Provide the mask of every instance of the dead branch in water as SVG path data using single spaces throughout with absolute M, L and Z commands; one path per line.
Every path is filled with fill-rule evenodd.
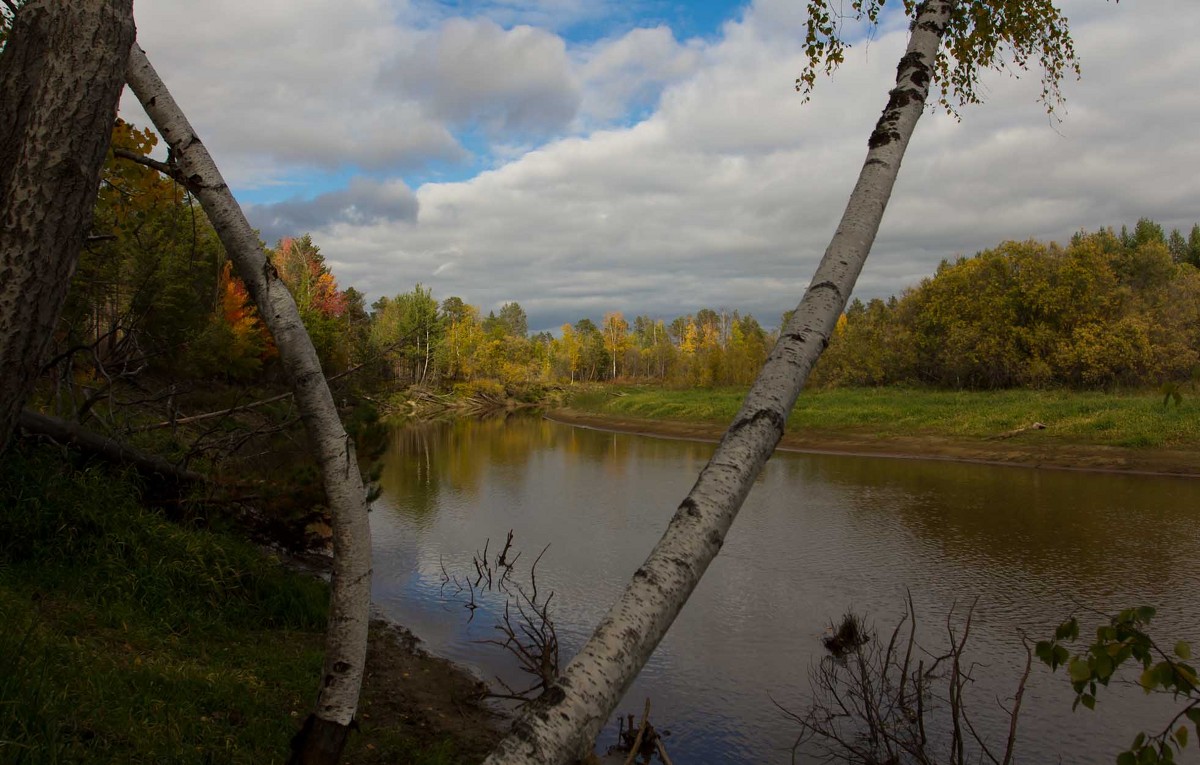
M 777 704 L 801 729 L 792 750 L 792 763 L 798 762 L 801 750 L 817 761 L 853 765 L 895 765 L 906 763 L 958 765 L 986 761 L 999 765 L 1012 763 L 1021 702 L 1029 675 L 1031 651 L 1028 642 L 1023 640 L 1027 653 L 1025 670 L 1018 683 L 1011 708 L 1005 710 L 1009 723 L 1003 751 L 994 753 L 973 722 L 963 693 L 973 679 L 965 653 L 976 603 L 971 604 L 957 627 L 953 606 L 944 621 L 948 645 L 941 654 L 930 653 L 916 642 L 916 614 L 909 594 L 906 610 L 884 646 L 872 628 L 862 627 L 862 620 L 850 614 L 826 645 L 830 652 L 810 672 L 814 700 L 804 713 L 796 713 Z M 854 640 L 842 641 L 838 637 L 852 632 L 845 623 L 855 621 Z M 914 654 L 928 657 L 914 661 Z

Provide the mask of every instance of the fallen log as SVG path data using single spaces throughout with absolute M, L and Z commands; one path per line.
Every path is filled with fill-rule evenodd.
M 156 488 L 163 487 L 178 492 L 193 485 L 205 482 L 204 476 L 199 473 L 181 468 L 163 458 L 143 452 L 127 445 L 83 428 L 79 424 L 24 409 L 18 417 L 18 427 L 26 433 L 51 439 L 56 442 L 100 458 L 112 464 L 133 467 Z

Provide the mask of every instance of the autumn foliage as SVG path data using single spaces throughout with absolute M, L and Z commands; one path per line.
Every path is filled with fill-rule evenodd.
M 1156 386 L 1190 379 L 1200 366 L 1200 225 L 1186 236 L 1143 219 L 1131 230 L 1080 233 L 1066 246 L 1036 242 L 1007 242 L 976 255 L 943 262 L 935 274 L 890 300 L 853 301 L 838 323 L 832 340 L 810 383 L 825 386 L 913 384 L 955 388 Z M 598 322 L 585 316 L 552 332 L 529 333 L 526 312 L 513 300 L 487 311 L 454 296 L 439 300 L 425 287 L 377 300 L 368 312 L 362 292 L 341 287 L 319 247 L 308 234 L 281 239 L 268 254 L 291 292 L 327 374 L 367 362 L 360 379 L 377 386 L 498 384 L 512 388 L 574 382 L 635 381 L 691 387 L 748 386 L 774 343 L 774 334 L 749 315 L 734 310 L 705 308 L 673 318 L 605 312 Z M 78 380 L 108 379 L 115 370 L 172 369 L 196 377 L 246 381 L 280 375 L 274 345 L 206 219 L 185 189 L 150 168 L 110 155 L 103 172 L 92 240 L 81 258 L 56 343 L 59 349 L 88 349 L 71 371 Z M 154 133 L 117 121 L 112 146 L 146 157 L 157 147 Z

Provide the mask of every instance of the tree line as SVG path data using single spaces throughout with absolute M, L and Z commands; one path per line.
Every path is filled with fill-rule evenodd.
M 1110 388 L 1116 386 L 1155 386 L 1196 377 L 1200 360 L 1200 225 L 1195 225 L 1186 239 L 1178 229 L 1166 234 L 1160 224 L 1142 218 L 1132 231 L 1122 228 L 1077 233 L 1066 246 L 1035 241 L 1007 242 L 971 257 L 942 262 L 935 274 L 890 300 L 853 301 L 838 322 L 829 347 L 814 372 L 812 384 L 828 386 L 868 386 L 904 384 L 983 389 L 1059 386 L 1078 388 Z
M 642 315 L 630 322 L 618 311 L 606 313 L 599 323 L 586 317 L 562 326 L 557 336 L 546 331 L 529 334 L 527 312 L 515 301 L 487 313 L 454 295 L 438 301 L 424 285 L 367 305 L 362 291 L 341 287 L 311 235 L 281 238 L 267 255 L 291 293 L 327 376 L 367 364 L 366 378 L 375 386 L 451 385 L 487 380 L 505 384 L 647 380 L 699 386 L 749 384 L 774 340 L 753 316 L 708 308 L 667 321 Z M 95 382 L 147 371 L 200 379 L 220 378 L 236 384 L 281 378 L 278 353 L 246 287 L 235 272 L 213 228 L 187 187 L 132 159 L 148 158 L 159 140 L 152 131 L 117 120 L 103 171 L 90 236 L 82 252 L 53 343 L 58 377 Z
M 842 315 L 809 384 L 826 387 L 912 384 L 958 388 L 1147 386 L 1188 379 L 1200 365 L 1200 223 L 1186 235 L 1144 218 L 1133 227 L 1077 233 L 1065 247 L 1036 241 L 1007 242 L 974 256 L 943 261 L 934 275 L 891 299 L 853 300 Z M 696 387 L 749 385 L 779 336 L 748 313 L 708 308 L 669 320 L 640 314 L 629 321 L 619 310 L 561 325 L 558 332 L 529 332 L 526 311 L 515 301 L 487 313 L 456 295 L 439 300 L 424 286 L 367 304 L 362 291 L 340 287 L 316 243 L 307 234 L 280 240 L 268 255 L 291 292 L 327 375 L 366 365 L 370 387 L 425 385 L 445 388 L 488 381 L 512 388 L 534 384 L 621 381 Z M 103 173 L 91 237 L 82 253 L 56 337 L 57 375 L 97 381 L 155 368 L 186 376 L 244 382 L 279 376 L 276 348 L 209 223 L 186 188 L 150 168 L 122 158 L 149 155 L 158 140 L 153 133 L 118 120 Z

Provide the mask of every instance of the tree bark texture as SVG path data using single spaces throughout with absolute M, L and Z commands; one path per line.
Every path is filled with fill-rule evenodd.
M 566 763 L 584 755 L 633 679 L 644 665 L 713 560 L 754 481 L 782 436 L 787 418 L 814 363 L 824 350 L 872 245 L 908 143 L 927 99 L 936 54 L 957 0 L 927 0 L 917 13 L 906 53 L 899 63 L 895 88 L 869 140 L 866 160 L 835 234 L 807 290 L 721 443 L 670 521 L 663 536 L 594 633 L 554 685 L 514 723 L 512 729 L 484 765 L 516 765 Z
M 92 216 L 102 164 L 109 144 L 128 55 L 135 36 L 131 0 L 33 0 L 20 9 L 0 59 L 0 404 L 0 452 L 4 448 L 31 389 L 56 326 Z
M 180 172 L 206 212 L 273 337 L 295 393 L 295 398 L 321 469 L 332 518 L 334 558 L 324 666 L 314 715 L 295 742 L 294 763 L 337 763 L 346 732 L 355 716 L 366 657 L 371 575 L 370 540 L 365 491 L 352 442 L 342 425 L 315 351 L 293 299 L 223 179 L 215 163 L 140 47 L 133 45 L 126 80 L 166 142 Z

